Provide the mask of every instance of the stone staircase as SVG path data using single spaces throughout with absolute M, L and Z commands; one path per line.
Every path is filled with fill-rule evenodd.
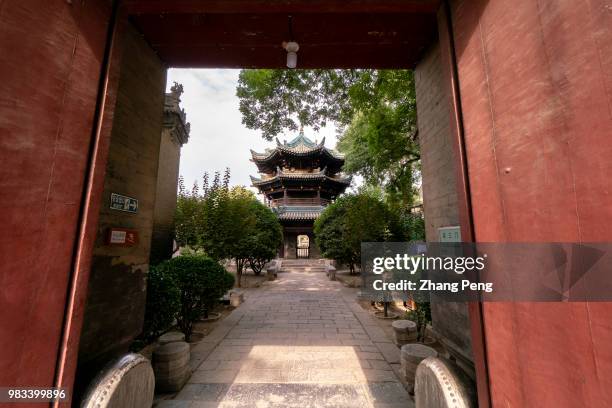
M 325 260 L 321 259 L 283 259 L 282 262 L 280 272 L 311 272 L 315 273 L 319 272 L 326 273 Z

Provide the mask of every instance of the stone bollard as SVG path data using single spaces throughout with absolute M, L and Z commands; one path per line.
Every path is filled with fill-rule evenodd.
M 280 262 L 275 260 L 274 260 L 270 262 L 265 266 L 267 279 L 269 281 L 273 281 L 277 278 L 277 274 L 280 267 Z
M 329 280 L 334 281 L 336 280 L 336 269 L 334 266 L 328 265 L 326 267 L 327 275 L 329 279 Z
M 185 341 L 185 337 L 184 333 L 176 331 L 171 331 L 173 332 L 168 332 L 164 334 L 158 338 L 158 342 L 160 346 L 171 343 L 176 342 L 183 342 Z
M 191 374 L 189 365 L 190 353 L 190 348 L 189 344 L 183 341 L 171 342 L 157 348 L 153 354 L 153 367 L 155 375 L 156 391 L 167 392 L 178 392 L 184 386 Z
M 416 341 L 418 336 L 417 329 L 417 324 L 410 320 L 397 320 L 392 323 L 392 325 L 394 332 L 394 338 L 395 344 L 401 347 L 406 344 L 411 343 Z
M 415 402 L 416 408 L 473 408 L 478 406 L 476 399 L 476 390 L 473 381 L 455 364 L 447 360 L 434 357 L 429 357 L 420 363 L 416 371 L 415 386 Z
M 236 307 L 240 306 L 240 304 L 244 302 L 244 295 L 242 292 L 236 291 L 232 291 L 230 294 L 230 304 L 232 307 Z
M 402 345 L 400 361 L 401 362 L 400 371 L 409 384 L 409 391 L 412 395 L 414 388 L 415 376 L 418 365 L 423 360 L 429 357 L 437 357 L 438 352 L 431 347 L 418 343 Z

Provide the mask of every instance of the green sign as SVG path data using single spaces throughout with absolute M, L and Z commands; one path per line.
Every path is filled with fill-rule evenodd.
M 120 211 L 128 212 L 133 213 L 137 213 L 138 209 L 138 200 L 134 198 L 129 197 L 114 193 L 111 193 L 111 198 L 110 209 Z

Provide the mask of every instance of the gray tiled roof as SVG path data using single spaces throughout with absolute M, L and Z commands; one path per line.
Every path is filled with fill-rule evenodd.
M 278 216 L 282 220 L 313 220 L 319 217 L 324 208 L 323 206 L 282 206 L 274 209 Z

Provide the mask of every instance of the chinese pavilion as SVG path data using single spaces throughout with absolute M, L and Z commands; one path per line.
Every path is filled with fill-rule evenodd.
M 290 142 L 276 140 L 276 148 L 267 150 L 263 153 L 258 153 L 251 150 L 253 162 L 257 165 L 261 178 L 251 177 L 253 185 L 264 195 L 266 204 L 277 214 L 283 227 L 284 243 L 278 255 L 284 258 L 315 258 L 320 256 L 313 239 L 313 224 L 325 206 L 331 202 L 350 185 L 351 178 L 343 176 L 340 172 L 344 162 L 344 156 L 335 151 L 324 146 L 325 138 L 319 143 L 309 140 L 302 132 Z

